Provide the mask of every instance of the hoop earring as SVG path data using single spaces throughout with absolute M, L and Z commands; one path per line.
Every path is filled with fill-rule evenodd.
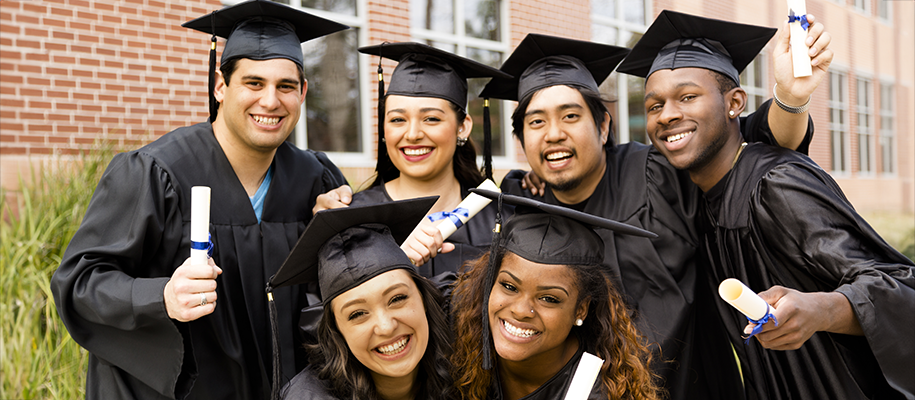
M 457 137 L 457 146 L 459 146 L 459 147 L 463 146 L 467 143 L 468 139 L 467 137 L 459 137 L 461 136 Z

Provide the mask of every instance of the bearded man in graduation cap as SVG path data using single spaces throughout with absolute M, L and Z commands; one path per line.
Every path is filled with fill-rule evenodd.
M 211 54 L 211 121 L 177 129 L 141 149 L 117 155 L 101 179 L 83 221 L 51 282 L 57 308 L 72 337 L 90 352 L 86 397 L 93 399 L 228 399 L 267 398 L 273 369 L 265 281 L 276 272 L 311 218 L 315 196 L 346 183 L 340 171 L 321 153 L 298 149 L 284 142 L 297 122 L 306 90 L 301 42 L 348 28 L 280 4 L 266 1 L 250 1 L 216 11 L 184 25 L 213 35 Z M 189 262 L 190 187 L 207 186 L 213 189 L 209 228 L 213 250 L 209 265 Z M 306 304 L 304 290 L 283 287 L 272 294 L 277 300 L 279 346 L 290 349 L 301 349 L 295 330 L 299 309 Z M 306 365 L 302 352 L 287 351 L 279 364 L 290 377 Z M 214 73 L 216 36 L 227 37 L 218 73 Z
M 708 272 L 698 278 L 713 292 L 726 277 L 740 279 L 770 305 L 769 315 L 748 325 L 747 318 L 723 301 L 716 301 L 707 315 L 718 315 L 739 359 L 747 399 L 915 399 L 915 346 L 910 338 L 915 330 L 915 265 L 889 246 L 855 211 L 833 179 L 806 155 L 763 144 L 745 142 L 736 117 L 746 107 L 747 93 L 739 87 L 739 73 L 775 30 L 663 11 L 618 70 L 646 78 L 645 97 L 648 134 L 657 150 L 676 168 L 687 171 L 691 180 L 701 189 L 699 228 L 702 251 L 707 258 Z M 702 324 L 701 335 L 714 335 L 715 324 Z M 709 369 L 727 367 L 708 364 Z

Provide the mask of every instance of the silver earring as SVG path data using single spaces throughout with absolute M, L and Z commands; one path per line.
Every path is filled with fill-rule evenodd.
M 534 309 L 532 309 L 530 310 L 532 314 L 534 313 Z
M 576 326 L 582 326 L 583 322 L 583 320 L 579 318 L 579 319 L 576 320 L 575 323 Z
M 730 112 L 729 110 L 729 115 L 730 117 L 734 117 L 735 113 L 732 109 Z
M 384 143 L 385 143 L 385 138 L 381 138 L 381 142 Z
M 467 137 L 457 137 L 457 146 L 463 146 L 467 143 L 468 139 Z

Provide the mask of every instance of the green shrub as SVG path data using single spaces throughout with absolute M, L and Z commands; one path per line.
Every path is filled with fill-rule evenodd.
M 84 398 L 88 353 L 73 341 L 59 317 L 50 290 L 50 278 L 59 265 L 67 245 L 79 226 L 89 201 L 101 175 L 115 152 L 108 147 L 97 146 L 72 162 L 57 161 L 56 165 L 31 174 L 33 185 L 21 184 L 21 192 L 11 205 L 6 193 L 0 192 L 0 210 L 5 217 L 0 222 L 0 308 L 0 364 L 2 371 L 2 385 L 0 389 L 0 399 L 67 399 Z

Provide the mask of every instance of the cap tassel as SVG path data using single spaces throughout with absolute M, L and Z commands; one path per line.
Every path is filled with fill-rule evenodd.
M 386 151 L 384 141 L 384 114 L 383 105 L 384 91 L 383 68 L 382 66 L 383 60 L 379 54 L 377 73 L 378 73 L 378 101 L 377 106 L 378 122 L 378 149 L 377 154 L 376 173 L 383 178 L 383 171 L 378 170 L 378 167 L 385 165 L 389 165 L 387 152 Z M 381 52 L 385 43 L 382 43 L 379 53 Z
M 492 361 L 491 346 L 492 348 L 491 330 L 488 313 L 488 305 L 492 288 L 495 283 L 495 276 L 498 270 L 497 263 L 502 221 L 501 210 L 502 212 L 502 193 L 498 198 L 498 203 L 496 218 L 496 222 L 494 227 L 489 260 L 483 286 L 482 315 L 482 341 L 483 345 L 482 350 L 482 366 L 484 370 L 491 370 L 493 365 Z
M 492 161 L 492 138 L 489 99 L 485 98 L 483 102 L 483 120 L 484 142 L 483 150 L 484 156 L 484 174 L 487 179 L 493 180 Z
M 281 382 L 282 371 L 278 329 L 277 322 L 277 311 L 272 292 L 272 288 L 269 284 L 266 289 L 268 301 L 269 314 L 272 337 L 272 351 L 273 355 L 272 372 L 272 380 L 271 399 L 278 400 Z
M 215 84 L 215 71 L 216 57 L 217 37 L 215 34 L 216 31 L 215 24 L 216 11 L 211 12 L 211 26 L 213 34 L 211 38 L 211 46 L 209 54 L 208 86 L 209 112 L 209 121 L 211 124 L 215 122 L 218 110 L 218 104 L 214 96 Z

